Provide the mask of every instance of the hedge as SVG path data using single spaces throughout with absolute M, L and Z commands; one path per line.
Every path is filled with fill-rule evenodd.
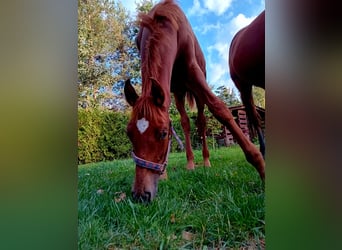
M 78 160 L 79 164 L 103 161 L 110 161 L 115 159 L 126 158 L 130 156 L 131 145 L 126 133 L 126 128 L 129 117 L 127 114 L 119 112 L 115 112 L 108 110 L 102 110 L 94 109 L 90 110 L 86 109 L 78 109 Z
M 129 119 L 129 114 L 121 112 L 116 112 L 108 110 L 90 109 L 78 109 L 78 163 L 81 164 L 103 161 L 110 161 L 117 159 L 130 158 L 132 146 L 126 134 L 126 129 Z M 191 128 L 191 135 L 192 147 L 195 149 L 201 149 L 201 143 L 194 123 L 195 115 L 190 114 Z M 173 127 L 185 146 L 185 142 L 179 115 L 171 115 Z M 181 151 L 176 139 L 172 139 L 172 145 L 171 152 Z M 208 137 L 208 146 L 211 147 L 211 138 Z

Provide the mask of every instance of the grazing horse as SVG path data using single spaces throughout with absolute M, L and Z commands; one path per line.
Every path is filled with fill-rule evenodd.
M 257 18 L 247 26 L 239 31 L 234 37 L 231 43 L 229 53 L 229 65 L 231 78 L 240 92 L 242 101 L 245 107 L 248 120 L 257 132 L 258 138 L 260 145 L 260 150 L 263 156 L 265 156 L 265 144 L 264 137 L 261 126 L 260 118 L 255 107 L 252 92 L 252 85 L 265 89 L 265 11 L 263 11 Z
M 197 124 L 205 144 L 205 118 L 203 114 L 204 105 L 208 106 L 210 112 L 224 125 L 231 131 L 243 150 L 248 161 L 255 166 L 263 180 L 265 163 L 260 152 L 244 135 L 229 110 L 221 100 L 212 93 L 206 81 L 205 60 L 197 40 L 189 23 L 183 12 L 173 0 L 166 0 L 156 4 L 148 14 L 139 14 L 140 22 L 140 28 L 137 38 L 137 45 L 140 52 L 141 60 L 142 92 L 139 97 L 128 79 L 125 83 L 124 91 L 127 102 L 133 107 L 131 118 L 127 126 L 127 134 L 133 145 L 132 155 L 136 166 L 132 194 L 135 199 L 146 201 L 152 200 L 156 195 L 160 174 L 164 173 L 169 153 L 172 133 L 172 127 L 169 112 L 169 108 L 171 101 L 171 91 L 174 94 L 177 108 L 181 115 L 181 123 L 185 133 L 188 168 L 193 166 L 193 154 L 191 148 L 189 119 L 185 113 L 184 104 L 186 96 L 191 100 L 195 100 L 198 111 L 198 117 Z M 210 166 L 209 153 L 205 145 L 203 150 L 204 164 Z

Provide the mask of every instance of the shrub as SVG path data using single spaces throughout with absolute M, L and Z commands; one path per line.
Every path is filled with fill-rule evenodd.
M 132 146 L 126 134 L 126 129 L 129 119 L 129 114 L 121 112 L 116 112 L 108 110 L 98 109 L 78 109 L 78 164 L 92 163 L 102 161 L 111 161 L 115 159 L 121 159 L 130 157 L 131 150 Z M 190 135 L 193 150 L 194 149 L 201 149 L 201 141 L 198 135 L 197 130 L 195 125 L 196 115 L 194 112 L 189 114 L 191 128 Z M 185 146 L 185 140 L 180 120 L 180 116 L 178 113 L 175 115 L 171 115 L 172 124 L 177 134 L 180 138 Z M 177 141 L 173 137 L 171 152 L 179 152 L 180 148 Z M 215 145 L 215 139 L 211 137 L 207 137 L 209 150 Z
M 126 134 L 126 128 L 129 116 L 127 114 L 119 112 L 114 112 L 109 110 L 89 109 L 78 109 L 78 160 L 79 164 L 103 161 L 110 161 L 116 159 L 125 158 L 129 157 L 131 145 Z

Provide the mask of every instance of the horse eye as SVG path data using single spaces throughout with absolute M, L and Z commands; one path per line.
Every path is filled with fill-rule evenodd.
M 160 134 L 160 139 L 162 139 L 162 140 L 166 138 L 167 134 L 168 134 L 166 130 L 162 130 Z

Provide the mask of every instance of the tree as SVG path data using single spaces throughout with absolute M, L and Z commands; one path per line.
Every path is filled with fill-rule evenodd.
M 136 3 L 137 5 L 136 10 L 139 12 L 148 13 L 156 3 L 155 1 L 151 0 L 141 0 L 140 2 Z
M 135 45 L 135 37 L 138 31 L 135 24 L 128 15 L 121 2 L 112 0 L 80 0 L 78 4 L 78 31 L 79 35 L 78 44 L 78 71 L 79 103 L 81 107 L 95 107 L 106 102 L 106 101 L 115 99 L 118 107 L 125 105 L 120 101 L 122 98 L 122 86 L 124 81 L 127 77 L 138 78 L 140 73 L 139 70 L 139 59 L 138 52 Z
M 264 89 L 257 87 L 253 86 L 253 91 L 252 89 L 253 97 L 255 105 L 260 107 L 265 108 L 265 93 Z
M 234 89 L 222 85 L 215 90 L 215 94 L 228 106 L 233 106 L 242 104 L 241 103 L 241 102 L 236 95 Z

